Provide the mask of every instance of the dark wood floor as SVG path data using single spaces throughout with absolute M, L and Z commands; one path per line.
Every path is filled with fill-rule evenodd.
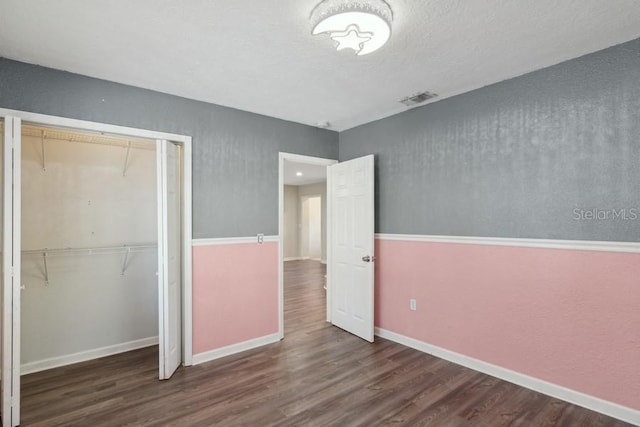
M 382 339 L 370 344 L 326 324 L 322 265 L 311 260 L 285 263 L 285 340 L 279 343 L 197 366 L 180 369 L 170 381 L 157 381 L 157 348 L 150 348 L 22 377 L 22 425 L 55 426 L 173 425 L 180 426 L 270 426 L 345 426 L 410 425 L 433 426 L 622 426 L 626 424 L 584 409 L 499 380 Z

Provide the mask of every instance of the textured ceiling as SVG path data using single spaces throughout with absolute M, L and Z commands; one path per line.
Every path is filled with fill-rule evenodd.
M 425 90 L 438 93 L 442 99 L 629 40 L 640 37 L 640 3 L 635 0 L 387 0 L 394 12 L 393 33 L 388 44 L 374 54 L 358 57 L 349 50 L 336 52 L 327 36 L 310 36 L 309 13 L 319 0 L 236 0 L 232 1 L 180 0 L 3 0 L 0 21 L 0 56 L 241 109 L 310 125 L 328 121 L 334 130 L 342 130 L 406 110 L 398 101 L 404 97 Z

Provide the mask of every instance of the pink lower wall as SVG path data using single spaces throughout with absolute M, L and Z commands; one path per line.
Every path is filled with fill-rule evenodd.
M 278 243 L 240 243 L 220 245 L 193 246 L 193 353 L 198 354 L 278 332 Z
M 580 392 L 635 409 L 640 410 L 640 254 L 479 245 L 377 240 L 375 323 L 378 327 Z M 417 298 L 417 311 L 409 311 L 409 298 Z
M 378 327 L 561 386 L 635 409 L 640 411 L 640 254 L 480 245 L 377 240 L 375 323 Z M 198 354 L 278 332 L 278 243 L 199 246 L 193 247 L 193 353 Z M 410 298 L 417 299 L 417 311 L 409 311 Z

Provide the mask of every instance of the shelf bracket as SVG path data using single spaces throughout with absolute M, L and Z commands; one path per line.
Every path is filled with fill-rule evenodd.
M 128 162 L 131 146 L 131 141 L 129 141 L 127 145 L 127 148 L 124 162 L 123 171 L 123 176 L 126 176 L 126 174 Z
M 129 254 L 131 253 L 131 248 L 127 248 L 127 250 L 125 253 L 125 255 L 122 266 L 121 275 L 124 276 L 126 270 L 128 258 L 129 258 Z
M 46 171 L 46 165 L 45 148 L 44 141 L 46 136 L 44 131 L 41 131 L 41 143 L 42 163 L 42 170 L 45 171 Z
M 49 286 L 48 264 L 47 266 L 47 252 L 43 252 L 44 273 L 45 275 L 45 284 Z

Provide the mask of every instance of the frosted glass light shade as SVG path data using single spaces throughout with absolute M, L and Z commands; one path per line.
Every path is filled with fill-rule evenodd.
M 391 29 L 392 11 L 388 4 L 382 0 L 355 1 L 351 0 L 326 0 L 317 5 L 311 15 L 311 19 L 313 26 L 312 35 L 327 34 L 336 42 L 337 51 L 349 48 L 355 51 L 360 56 L 374 52 L 383 46 L 389 39 L 391 35 Z

